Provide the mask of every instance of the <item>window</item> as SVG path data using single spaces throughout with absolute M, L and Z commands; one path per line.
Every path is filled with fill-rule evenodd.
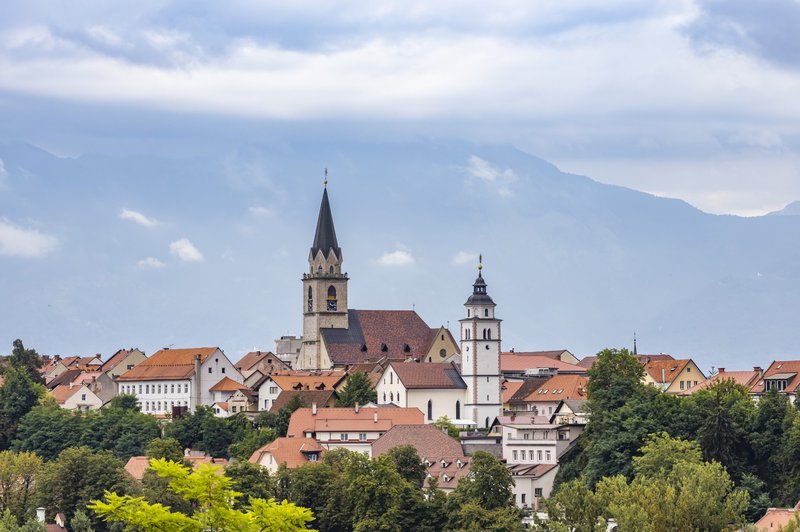
M 470 315 L 470 309 L 467 309 L 467 316 L 469 319 Z
M 157 393 L 160 394 L 161 392 L 161 385 L 159 385 L 161 384 L 157 385 Z
M 456 402 L 455 409 L 455 413 L 456 419 L 460 419 L 461 417 L 461 409 L 460 400 L 457 400 Z
M 272 394 L 277 394 L 278 392 L 278 387 L 276 386 L 271 386 L 269 389 L 269 393 Z
M 264 409 L 267 410 L 269 406 L 269 400 L 265 399 L 264 402 Z
M 527 432 L 526 431 L 523 435 L 523 439 L 525 440 L 529 440 L 531 434 Z
M 145 393 L 148 394 L 150 393 L 150 385 L 145 385 Z
M 390 401 L 393 402 L 394 402 L 394 393 L 392 392 L 390 392 Z
M 433 417 L 432 410 L 432 401 L 430 400 L 428 400 L 427 405 L 427 419 L 430 421 L 432 421 Z
M 330 286 L 328 289 L 327 298 L 327 311 L 336 311 L 337 307 L 336 290 L 334 286 Z
M 512 456 L 514 461 L 518 460 L 518 452 L 517 450 L 513 450 L 512 452 Z
M 390 384 L 393 384 L 393 375 L 391 371 L 389 375 L 390 379 Z
M 221 369 L 221 373 L 224 374 L 225 374 L 225 369 L 227 368 L 223 367 Z
M 383 402 L 386 403 L 386 394 L 387 393 L 383 392 Z
M 317 462 L 318 460 L 318 456 L 320 456 L 316 453 L 309 453 L 308 456 L 308 460 L 311 462 Z
M 210 366 L 208 369 L 208 373 L 210 374 L 212 373 L 212 369 Z
M 442 358 L 445 358 L 447 353 L 445 349 L 441 349 L 439 352 L 439 356 Z
M 484 309 L 484 316 L 487 317 L 489 316 L 489 311 L 488 309 Z
M 549 450 L 545 452 L 545 460 L 548 462 L 552 461 L 551 460 L 551 450 L 550 452 Z
M 138 385 L 138 392 L 141 396 L 142 392 L 142 385 L 140 385 L 142 384 Z
M 542 460 L 542 452 L 540 449 L 537 453 L 537 460 L 541 462 Z
M 347 433 L 343 433 L 341 434 L 340 435 L 340 440 L 345 441 L 347 441 L 349 438 Z
M 534 496 L 537 497 L 542 497 L 542 488 L 534 488 Z
M 235 413 L 237 411 L 237 407 L 235 406 L 231 406 L 231 413 Z
M 526 495 L 527 494 L 523 493 L 521 495 L 521 503 L 524 504 L 526 503 Z
M 680 381 L 679 386 L 680 384 L 680 390 L 684 390 L 684 381 Z
M 81 396 L 81 400 L 84 401 L 86 400 L 86 394 L 82 394 Z
M 362 441 L 366 441 L 367 439 L 367 434 L 365 433 L 359 433 L 359 440 Z
M 170 386 L 170 393 L 174 393 L 175 391 L 175 386 L 176 385 L 172 384 Z
M 309 285 L 308 291 L 307 306 L 307 311 L 312 313 L 313 307 L 312 289 Z
M 470 331 L 469 329 L 465 329 L 465 338 L 466 340 L 470 340 Z
M 520 451 L 521 455 L 521 459 L 522 461 L 526 460 L 526 451 L 524 450 L 522 450 Z

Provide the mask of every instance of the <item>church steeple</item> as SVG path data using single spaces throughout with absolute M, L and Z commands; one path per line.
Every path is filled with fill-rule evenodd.
M 340 262 L 342 259 L 341 250 L 338 245 L 332 214 L 328 198 L 327 187 L 325 186 L 319 211 L 315 237 L 310 252 L 312 261 L 320 250 L 326 260 L 332 251 Z M 327 171 L 326 173 L 326 184 L 327 186 Z

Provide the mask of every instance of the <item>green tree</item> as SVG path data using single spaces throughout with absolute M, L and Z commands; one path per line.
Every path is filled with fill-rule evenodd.
M 27 414 L 20 421 L 15 439 L 12 444 L 12 449 L 16 451 L 29 451 L 34 452 L 46 461 L 52 460 L 66 448 L 77 446 L 82 438 L 84 417 L 79 413 L 63 409 L 54 404 L 46 406 L 36 406 Z
M 232 489 L 243 494 L 242 498 L 236 501 L 236 508 L 240 509 L 249 505 L 251 499 L 269 499 L 272 495 L 272 480 L 268 470 L 258 465 L 245 461 L 240 460 L 231 464 L 225 469 L 225 473 L 232 481 Z
M 39 399 L 44 393 L 44 387 L 31 380 L 25 368 L 11 363 L 4 370 L 4 381 L 0 387 L 0 449 L 8 449 L 16 436 L 20 420 L 34 407 Z
M 0 455 L 0 512 L 10 511 L 19 524 L 34 516 L 37 484 L 43 468 L 43 462 L 36 454 L 28 452 L 17 453 L 10 451 L 2 451 Z
M 281 408 L 277 413 L 265 411 L 259 414 L 255 420 L 255 425 L 259 427 L 270 428 L 274 430 L 278 437 L 285 437 L 287 433 L 291 415 L 299 408 L 310 406 L 303 401 L 299 395 L 295 394 L 284 407 Z
M 12 365 L 25 371 L 32 382 L 39 384 L 44 384 L 44 379 L 40 372 L 42 365 L 42 360 L 39 354 L 33 349 L 26 349 L 20 339 L 16 339 L 13 343 L 12 355 L 9 357 L 9 361 Z
M 75 447 L 63 450 L 56 459 L 46 464 L 42 473 L 38 491 L 40 505 L 47 507 L 52 514 L 63 511 L 69 523 L 77 510 L 85 507 L 88 502 L 101 496 L 106 491 L 128 493 L 133 489 L 128 476 L 125 472 L 122 462 L 109 451 L 94 452 L 87 447 Z
M 162 438 L 158 437 L 151 440 L 146 447 L 146 454 L 147 458 L 165 459 L 170 461 L 179 462 L 183 460 L 184 454 L 180 444 L 176 438 Z
M 83 509 L 78 509 L 69 523 L 70 529 L 73 532 L 94 532 L 93 524 L 91 519 Z
M 111 399 L 111 400 L 106 407 L 114 409 L 140 411 L 139 403 L 135 394 L 120 394 Z
M 46 530 L 45 526 L 37 521 L 35 518 L 31 518 L 21 525 L 18 524 L 16 519 L 9 509 L 2 514 L 0 521 L 0 532 L 45 532 Z
M 421 489 L 427 473 L 426 468 L 418 454 L 416 449 L 411 445 L 400 445 L 389 450 L 388 454 L 394 462 L 396 469 L 402 478 L 418 489 Z
M 597 495 L 592 491 L 584 480 L 578 479 L 563 484 L 545 503 L 548 514 L 548 522 L 557 525 L 556 530 L 574 530 L 578 532 L 591 532 L 597 530 L 606 530 L 605 522 L 602 520 L 603 506 Z
M 249 429 L 238 441 L 234 441 L 229 447 L 228 451 L 228 455 L 241 461 L 247 461 L 256 450 L 273 441 L 277 438 L 277 434 L 275 430 L 270 428 L 259 428 L 255 429 Z
M 196 510 L 190 515 L 172 511 L 161 505 L 148 503 L 143 498 L 107 492 L 105 496 L 106 501 L 95 500 L 88 506 L 105 521 L 124 524 L 127 528 L 144 532 L 171 530 L 178 531 L 212 531 L 235 530 L 243 532 L 284 532 L 304 530 L 313 517 L 309 510 L 284 501 L 280 503 L 270 500 L 253 498 L 245 510 L 234 509 L 234 503 L 242 495 L 232 489 L 232 479 L 220 473 L 220 467 L 204 464 L 193 470 L 181 464 L 164 460 L 151 460 L 151 467 L 158 475 L 170 479 L 170 489 L 192 503 Z
M 110 450 L 118 457 L 125 460 L 133 456 L 142 456 L 149 442 L 160 435 L 160 429 L 156 419 L 137 410 L 123 408 L 111 407 L 95 412 L 84 413 L 83 428 L 81 444 L 88 446 L 94 450 Z
M 373 403 L 377 402 L 377 392 L 373 387 L 368 375 L 364 372 L 354 372 L 349 375 L 339 393 L 339 397 L 336 403 L 337 407 L 353 407 L 357 404 L 363 405 L 371 402 Z
M 489 510 L 514 506 L 513 481 L 511 474 L 507 467 L 491 454 L 479 450 L 472 455 L 470 465 L 470 475 L 461 479 L 454 493 L 456 497 L 465 501 L 475 501 L 482 507 Z
M 701 451 L 696 443 L 676 438 L 671 438 L 666 432 L 650 435 L 641 449 L 642 455 L 633 458 L 633 467 L 637 478 L 642 477 L 663 477 L 669 474 L 677 463 L 686 462 L 698 464 L 702 461 Z
M 446 432 L 450 437 L 458 439 L 459 437 L 459 429 L 451 421 L 448 416 L 444 415 L 438 418 L 434 423 L 435 426 L 444 432 Z

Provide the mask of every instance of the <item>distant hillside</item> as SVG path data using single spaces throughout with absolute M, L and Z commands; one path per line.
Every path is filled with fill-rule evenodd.
M 794 201 L 782 209 L 777 211 L 770 212 L 768 215 L 790 215 L 795 216 L 800 215 L 800 201 Z
M 211 149 L 200 145 L 193 155 L 89 154 L 73 159 L 59 158 L 25 143 L 0 145 L 0 155 L 8 175 L 0 196 L 1 216 L 21 226 L 33 226 L 60 239 L 57 251 L 41 259 L 0 258 L 2 346 L 19 336 L 44 353 L 112 352 L 120 347 L 141 346 L 150 352 L 164 345 L 219 345 L 235 356 L 254 347 L 271 348 L 273 337 L 301 331 L 301 275 L 305 270 L 322 187 L 322 168 L 330 168 L 329 190 L 339 240 L 350 277 L 350 303 L 353 308 L 415 308 L 431 325 L 448 324 L 454 331 L 475 276 L 474 258 L 453 262 L 457 255 L 484 253 L 486 278 L 503 322 L 504 347 L 528 350 L 566 348 L 579 355 L 592 354 L 607 346 L 629 346 L 635 330 L 643 351 L 695 357 L 702 368 L 762 365 L 779 356 L 800 356 L 800 216 L 733 217 L 708 215 L 681 201 L 662 198 L 560 172 L 554 165 L 509 146 L 476 146 L 454 142 L 419 141 L 402 144 L 340 143 L 249 145 Z M 206 257 L 202 263 L 182 263 L 169 254 L 169 242 L 188 237 Z M 119 218 L 122 208 L 138 210 L 160 222 L 150 229 Z M 385 265 L 378 258 L 399 250 L 412 256 L 413 264 Z M 147 269 L 136 265 L 147 256 L 161 260 L 165 267 Z

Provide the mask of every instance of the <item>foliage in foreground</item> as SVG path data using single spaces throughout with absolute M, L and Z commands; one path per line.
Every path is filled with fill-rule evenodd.
M 192 470 L 183 464 L 161 459 L 152 459 L 150 463 L 153 471 L 160 477 L 169 479 L 169 489 L 194 505 L 195 510 L 191 515 L 173 511 L 168 507 L 147 502 L 144 498 L 105 492 L 105 502 L 98 500 L 93 501 L 87 506 L 105 521 L 124 524 L 128 528 L 148 532 L 171 530 L 182 532 L 234 530 L 244 532 L 297 531 L 306 529 L 306 524 L 313 520 L 312 511 L 284 501 L 279 503 L 274 500 L 251 498 L 248 506 L 241 510 L 234 508 L 236 501 L 242 494 L 232 489 L 232 479 L 220 473 L 221 467 L 204 464 Z

